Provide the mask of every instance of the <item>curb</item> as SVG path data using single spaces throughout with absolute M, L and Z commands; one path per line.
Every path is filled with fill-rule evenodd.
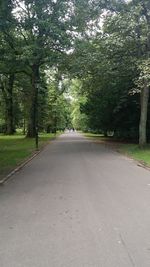
M 16 168 L 12 171 L 6 176 L 1 180 L 0 181 L 0 186 L 3 186 L 13 175 L 19 171 L 26 165 L 34 158 L 43 150 L 41 150 L 35 153 L 29 158 Z
M 47 144 L 43 145 L 39 151 L 37 151 L 31 156 L 21 164 L 13 170 L 7 175 L 2 179 L 0 181 L 0 186 L 4 186 L 5 183 L 9 180 L 10 180 L 11 177 L 18 172 L 24 167 L 31 161 L 39 154 L 41 153 L 48 144 L 51 144 L 49 143 L 57 138 L 58 137 L 56 137 L 52 138 L 49 142 L 48 140 Z

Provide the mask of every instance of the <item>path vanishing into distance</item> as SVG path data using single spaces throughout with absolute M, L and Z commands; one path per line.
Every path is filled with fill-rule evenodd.
M 87 139 L 80 134 L 76 133 L 66 133 L 50 143 L 40 154 L 26 165 L 21 171 L 16 174 L 4 186 L 0 187 L 0 267 L 134 267 L 150 267 L 150 171 L 140 167 L 132 160 L 110 149 L 102 144 L 98 144 L 91 140 Z

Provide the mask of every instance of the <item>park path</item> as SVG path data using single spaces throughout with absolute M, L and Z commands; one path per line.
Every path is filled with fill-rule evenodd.
M 149 171 L 137 166 L 135 162 L 113 151 L 101 144 L 97 144 L 76 133 L 66 133 L 54 141 L 49 145 L 35 158 L 29 163 L 4 186 L 0 188 L 0 267 L 134 267 L 150 267 L 150 173 Z

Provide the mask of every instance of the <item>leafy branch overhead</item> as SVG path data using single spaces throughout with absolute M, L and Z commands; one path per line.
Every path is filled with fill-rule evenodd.
M 138 140 L 142 147 L 147 141 L 150 124 L 149 116 L 150 56 L 150 4 L 148 0 L 133 0 L 129 1 L 123 0 L 55 0 L 1 0 L 0 5 L 0 95 L 1 132 L 12 133 L 20 126 L 28 137 L 34 137 L 38 127 L 41 131 L 46 129 L 55 131 L 60 123 L 63 114 L 63 128 L 69 127 L 99 132 L 106 134 L 111 131 L 115 137 Z

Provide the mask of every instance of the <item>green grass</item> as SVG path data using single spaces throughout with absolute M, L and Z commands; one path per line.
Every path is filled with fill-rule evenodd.
M 85 133 L 87 134 L 83 134 L 87 137 L 94 138 L 98 140 L 101 140 L 105 142 L 110 143 L 111 147 L 112 147 L 122 153 L 128 156 L 129 156 L 134 159 L 141 162 L 145 165 L 150 166 L 150 144 L 143 148 L 144 149 L 139 148 L 138 144 L 135 144 L 121 143 L 121 141 L 112 139 L 114 138 L 107 137 L 109 138 L 102 136 L 104 135 L 89 133 Z
M 16 167 L 24 161 L 35 152 L 35 140 L 33 139 L 26 138 L 22 135 L 17 134 L 12 136 L 8 136 L 0 135 L 0 178 L 7 174 Z M 39 148 L 41 148 L 51 139 L 56 135 L 52 134 L 49 134 L 43 133 L 45 134 L 40 134 L 39 139 Z
M 148 145 L 144 148 L 139 148 L 138 144 L 122 144 L 119 149 L 120 152 L 130 156 L 131 157 L 136 160 L 140 161 L 146 165 L 150 166 L 150 145 Z

